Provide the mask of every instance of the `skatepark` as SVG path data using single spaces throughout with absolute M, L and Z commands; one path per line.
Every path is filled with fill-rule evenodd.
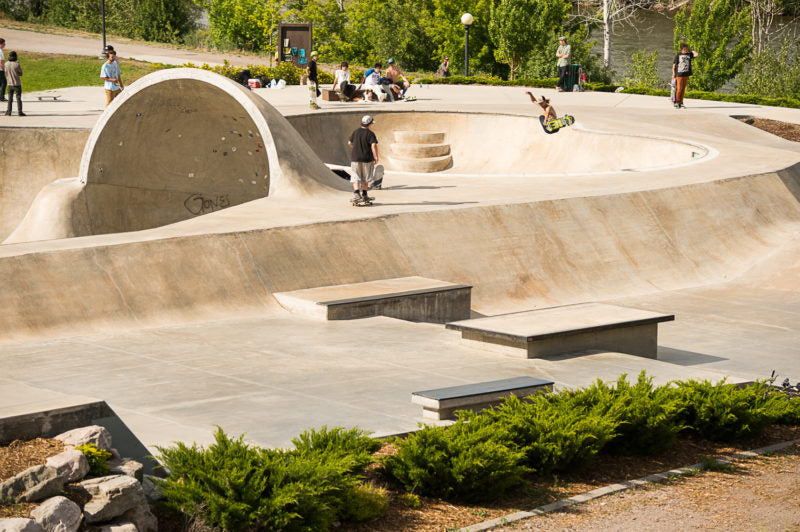
M 749 126 L 732 117 L 746 114 L 800 123 L 800 110 L 688 100 L 686 110 L 675 111 L 665 99 L 613 93 L 546 93 L 558 110 L 576 116 L 575 125 L 547 136 L 523 88 L 414 86 L 417 101 L 380 104 L 324 102 L 321 112 L 307 109 L 306 87 L 251 91 L 208 72 L 179 69 L 158 72 L 134 83 L 104 112 L 101 88 L 65 88 L 59 102 L 30 102 L 25 118 L 12 117 L 1 126 L 0 291 L 0 418 L 103 400 L 148 449 L 178 440 L 208 443 L 215 425 L 262 445 L 283 446 L 300 430 L 325 425 L 359 426 L 380 435 L 408 432 L 423 421 L 422 409 L 409 398 L 416 391 L 524 376 L 553 381 L 557 389 L 646 371 L 659 382 L 688 378 L 747 381 L 777 373 L 800 380 L 798 277 L 800 273 L 800 146 Z M 408 294 L 451 285 L 471 287 L 467 320 L 594 302 L 675 316 L 658 326 L 657 356 L 572 347 L 562 353 L 525 359 L 468 341 L 436 320 L 379 316 L 341 320 L 321 319 L 282 305 L 279 295 L 326 286 L 324 299 L 344 301 L 364 296 L 363 283 L 377 282 L 386 295 Z M 366 113 L 373 115 L 386 176 L 371 208 L 350 206 L 350 184 L 331 171 L 348 165 L 347 137 Z

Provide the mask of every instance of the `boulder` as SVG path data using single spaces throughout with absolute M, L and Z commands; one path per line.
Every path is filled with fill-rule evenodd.
M 138 532 L 136 525 L 130 522 L 121 520 L 112 523 L 108 523 L 97 527 L 95 532 Z
M 29 514 L 47 532 L 76 532 L 80 525 L 82 518 L 81 508 L 76 504 L 65 497 L 61 496 L 57 496 L 46 500 Z
M 64 478 L 67 483 L 83 479 L 88 473 L 90 468 L 86 456 L 80 451 L 73 449 L 69 449 L 59 454 L 51 457 L 46 460 L 46 465 L 56 468 L 58 474 Z
M 148 475 L 144 475 L 142 485 L 146 499 L 150 503 L 164 499 L 164 496 L 156 481 L 159 477 Z
M 109 451 L 112 447 L 112 439 L 108 430 L 104 427 L 97 425 L 92 425 L 71 430 L 55 436 L 54 438 L 61 441 L 66 445 L 74 447 L 87 443 L 94 443 L 98 447 Z
M 85 521 L 90 524 L 108 521 L 120 516 L 127 511 L 137 506 L 147 504 L 141 484 L 136 479 L 124 475 L 116 475 L 87 480 L 80 483 L 79 487 L 89 493 L 92 497 L 83 508 Z
M 0 484 L 0 501 L 23 502 L 37 502 L 61 493 L 64 486 L 64 480 L 58 473 L 56 468 L 44 465 L 39 465 L 31 467 Z
M 45 532 L 41 526 L 33 520 L 25 518 L 0 518 L 0 532 Z
M 110 474 L 127 475 L 141 482 L 143 481 L 143 466 L 140 462 L 126 458 L 119 459 L 111 460 L 108 463 Z
M 151 512 L 150 508 L 146 503 L 135 507 L 127 511 L 121 516 L 120 520 L 124 521 L 128 521 L 136 525 L 139 532 L 158 532 L 158 522 L 156 516 Z

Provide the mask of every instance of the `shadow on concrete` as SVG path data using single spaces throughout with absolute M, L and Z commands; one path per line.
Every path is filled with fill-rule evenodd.
M 728 360 L 727 358 L 720 357 L 694 352 L 671 348 L 658 345 L 658 360 L 661 361 L 683 366 L 690 366 Z
M 447 206 L 459 205 L 472 204 L 477 204 L 480 202 L 474 201 L 465 201 L 463 202 L 428 202 L 406 203 L 394 203 L 374 202 L 373 204 L 377 206 L 430 206 L 434 205 Z
M 397 185 L 389 187 L 383 187 L 382 190 L 425 190 L 447 188 L 456 188 L 456 185 L 428 186 L 415 186 Z

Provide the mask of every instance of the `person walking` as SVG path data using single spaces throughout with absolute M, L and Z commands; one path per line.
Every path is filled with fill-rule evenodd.
M 557 39 L 559 40 L 559 45 L 556 52 L 558 73 L 558 80 L 556 88 L 558 92 L 563 92 L 565 84 L 566 78 L 570 63 L 571 51 L 571 45 L 567 44 L 567 40 L 565 36 L 561 36 Z
M 450 76 L 450 72 L 449 70 L 450 66 L 449 57 L 445 56 L 436 73 L 434 77 L 441 78 L 445 78 Z
M 117 97 L 124 87 L 121 77 L 121 71 L 116 60 L 116 51 L 110 50 L 106 53 L 107 57 L 107 61 L 103 63 L 101 70 L 100 76 L 104 81 L 104 86 L 106 97 L 106 107 Z
M 684 99 L 684 95 L 689 78 L 692 74 L 692 63 L 693 59 L 699 56 L 698 52 L 690 50 L 688 43 L 681 43 L 679 53 L 675 55 L 672 68 L 672 80 L 676 81 L 675 100 L 674 107 L 677 109 L 686 107 L 683 103 Z
M 5 61 L 4 50 L 6 43 L 4 38 L 0 38 L 0 102 L 6 101 L 6 97 L 5 97 L 7 85 L 7 79 L 5 73 Z
M 310 60 L 306 68 L 306 73 L 309 81 L 310 101 L 310 108 L 316 110 L 321 109 L 317 103 L 317 97 L 321 95 L 319 88 L 318 79 L 317 60 L 318 54 L 315 50 L 311 52 Z
M 21 84 L 22 70 L 18 60 L 17 53 L 13 51 L 9 53 L 9 61 L 5 63 L 5 72 L 7 77 L 8 87 L 8 105 L 5 115 L 9 117 L 12 113 L 12 106 L 14 98 L 15 92 L 17 96 L 17 108 L 19 116 L 26 116 L 22 109 L 22 102 L 21 95 L 22 91 Z
M 374 123 L 373 117 L 369 115 L 364 115 L 361 120 L 361 126 L 352 133 L 348 141 L 351 151 L 351 181 L 354 191 L 352 202 L 354 204 L 368 203 L 374 199 L 368 196 L 368 184 L 372 179 L 375 166 L 379 162 L 378 149 L 378 140 L 371 128 Z

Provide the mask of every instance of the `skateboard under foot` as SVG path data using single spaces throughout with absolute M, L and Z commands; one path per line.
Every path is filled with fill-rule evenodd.
M 545 123 L 545 117 L 542 115 L 540 115 L 539 119 L 544 131 L 549 134 L 557 133 L 561 129 L 568 126 L 573 124 L 575 120 L 573 116 L 569 115 L 564 115 L 563 117 L 553 120 L 551 120 Z

